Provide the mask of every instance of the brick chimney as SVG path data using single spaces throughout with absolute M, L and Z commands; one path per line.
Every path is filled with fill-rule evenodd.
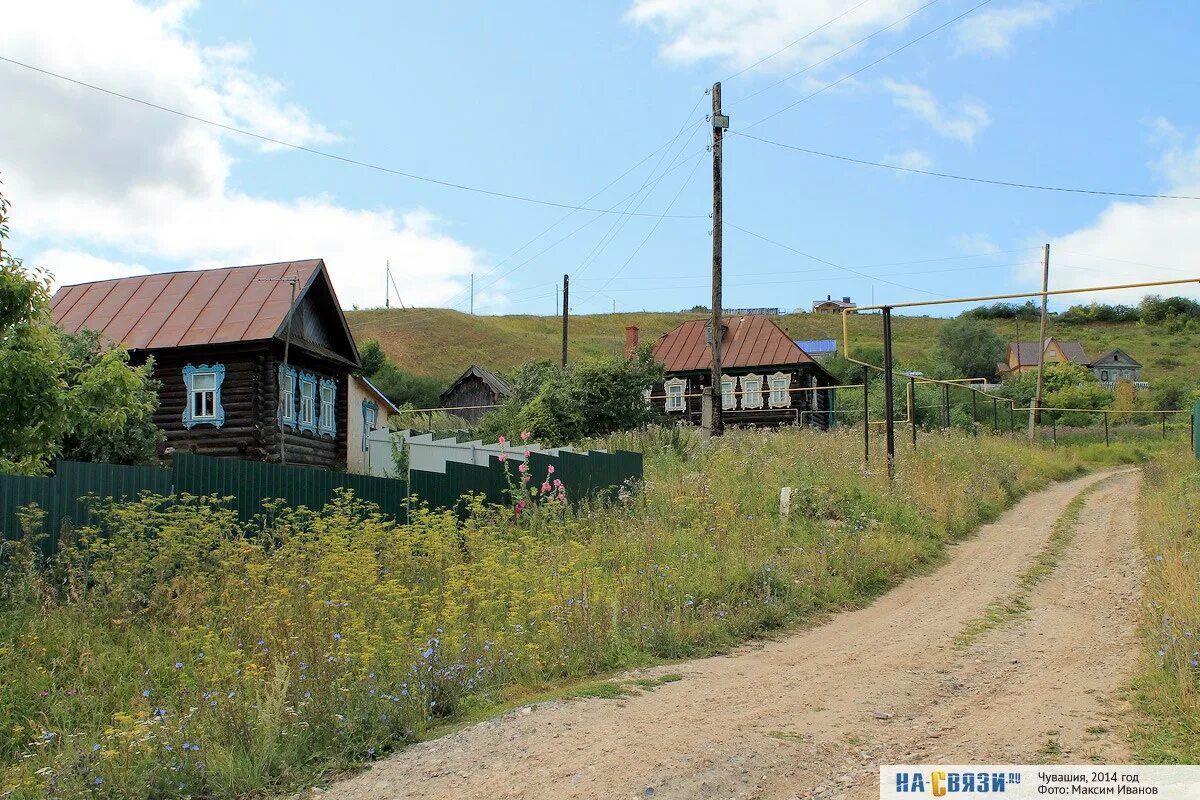
M 639 344 L 639 328 L 636 326 L 626 326 L 625 331 L 625 358 L 632 359 L 635 354 Z

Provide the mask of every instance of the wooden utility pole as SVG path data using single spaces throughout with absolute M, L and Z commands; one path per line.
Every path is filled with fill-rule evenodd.
M 1029 438 L 1033 440 L 1035 433 L 1035 424 L 1040 421 L 1040 410 L 1042 403 L 1045 344 L 1047 329 L 1047 298 L 1050 244 L 1043 244 L 1043 274 L 1039 341 L 1039 351 L 1035 395 L 1030 411 L 1029 424 Z
M 569 317 L 569 275 L 564 274 L 562 294 L 562 342 L 561 365 L 563 369 L 566 369 L 568 362 L 568 339 Z
M 722 308 L 722 215 L 723 207 L 722 184 L 722 142 L 724 130 L 728 128 L 729 119 L 721 113 L 721 84 L 717 81 L 712 88 L 712 182 L 713 200 L 712 223 L 712 296 L 711 339 L 712 361 L 710 394 L 711 398 L 711 435 L 718 436 L 723 433 L 722 404 L 722 326 L 721 322 Z
M 390 260 L 385 263 L 385 309 L 390 307 Z

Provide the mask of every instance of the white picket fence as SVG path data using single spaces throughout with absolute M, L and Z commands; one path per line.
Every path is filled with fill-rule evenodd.
M 481 440 L 458 442 L 454 437 L 443 434 L 415 433 L 409 429 L 392 432 L 382 429 L 369 433 L 368 440 L 367 467 L 371 475 L 387 477 L 406 477 L 397 474 L 393 453 L 393 437 L 398 447 L 402 443 L 407 447 L 409 469 L 445 474 L 448 461 L 487 467 L 490 457 L 504 453 L 511 459 L 520 462 L 525 460 L 525 451 L 555 455 L 561 452 L 578 452 L 570 447 L 547 448 L 535 443 L 485 443 Z

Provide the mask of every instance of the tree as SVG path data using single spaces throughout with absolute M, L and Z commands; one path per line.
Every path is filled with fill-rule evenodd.
M 623 430 L 641 427 L 659 420 L 662 414 L 644 400 L 644 391 L 664 379 L 662 367 L 652 358 L 650 346 L 642 346 L 633 359 L 611 357 L 578 363 L 565 370 L 549 361 L 538 361 L 525 364 L 509 377 L 515 393 L 502 406 L 486 416 L 476 431 L 480 436 L 514 435 L 522 431 L 530 431 L 538 442 L 547 445 L 562 445 Z
M 359 349 L 360 360 L 362 365 L 361 373 L 369 378 L 376 374 L 389 361 L 377 338 L 371 338 L 366 340 Z
M 938 333 L 937 361 L 948 366 L 956 375 L 964 377 L 989 377 L 996 374 L 997 363 L 1003 356 L 1006 345 L 1004 341 L 987 322 L 972 316 L 961 316 L 943 323 Z
M 49 277 L 42 271 L 27 271 L 20 260 L 4 251 L 0 258 L 0 420 L 0 472 L 37 475 L 47 472 L 53 459 L 64 455 L 77 459 L 134 463 L 152 460 L 161 435 L 151 420 L 158 403 L 156 387 L 150 377 L 151 366 L 130 367 L 126 350 L 114 347 L 102 352 L 96 334 L 68 337 L 53 325 L 50 312 Z M 0 246 L 7 237 L 7 200 L 0 194 Z

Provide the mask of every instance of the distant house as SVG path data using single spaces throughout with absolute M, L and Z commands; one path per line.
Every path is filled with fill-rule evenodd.
M 798 347 L 818 361 L 823 361 L 837 354 L 837 341 L 834 339 L 825 339 L 821 340 L 794 340 Z
M 726 423 L 762 426 L 801 424 L 827 429 L 835 423 L 835 389 L 837 380 L 769 318 L 755 315 L 728 318 L 722 325 L 722 407 Z M 652 354 L 666 369 L 666 381 L 649 389 L 652 402 L 674 418 L 699 425 L 702 411 L 701 392 L 711 384 L 711 322 L 701 319 L 686 322 L 657 339 Z M 637 347 L 638 328 L 629 328 L 626 337 L 626 353 Z
M 1136 385 L 1142 383 L 1140 371 L 1142 365 L 1122 350 L 1118 348 L 1110 350 L 1092 361 L 1090 366 L 1097 380 L 1110 389 L 1114 388 L 1116 381 L 1125 380 L 1132 382 Z
M 500 376 L 486 369 L 472 365 L 440 395 L 441 406 L 471 423 L 478 422 L 491 408 L 504 402 L 513 392 L 512 387 Z
M 322 259 L 261 265 L 146 275 L 60 287 L 51 300 L 54 322 L 68 332 L 95 330 L 107 341 L 126 346 L 135 364 L 154 358 L 154 376 L 161 384 L 156 422 L 171 447 L 207 455 L 335 468 L 346 467 L 350 374 L 361 366 L 356 348 Z
M 831 296 L 829 294 L 825 300 L 813 300 L 811 309 L 812 313 L 840 314 L 847 309 L 857 309 L 857 304 L 851 301 L 851 297 L 845 296 L 839 301 L 832 300 Z
M 368 436 L 372 431 L 389 430 L 389 419 L 401 411 L 363 375 L 351 375 L 348 394 L 348 419 L 346 467 L 349 472 L 360 474 L 370 474 Z
M 1009 343 L 1005 360 L 997 365 L 998 374 L 1002 376 L 1017 375 L 1031 371 L 1036 371 L 1039 358 L 1039 349 L 1037 341 Z M 1062 363 L 1074 363 L 1086 367 L 1090 366 L 1081 344 L 1076 341 L 1062 341 L 1052 337 L 1045 339 L 1044 348 L 1045 356 L 1044 360 L 1045 364 Z

